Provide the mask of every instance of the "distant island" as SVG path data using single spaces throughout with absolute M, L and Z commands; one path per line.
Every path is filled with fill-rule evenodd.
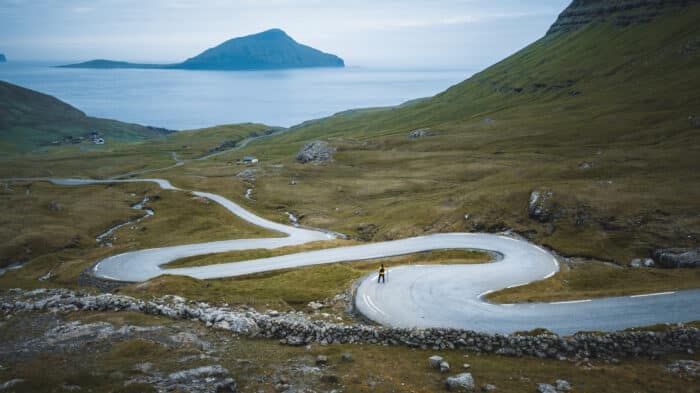
M 298 43 L 281 29 L 271 29 L 257 34 L 231 39 L 215 47 L 208 49 L 196 56 L 176 64 L 141 64 L 108 60 L 93 60 L 81 63 L 58 66 L 64 68 L 94 68 L 109 69 L 118 68 L 163 69 L 216 70 L 261 70 L 320 67 L 344 67 L 344 61 L 340 57 L 320 51 L 311 47 Z
M 0 54 L 0 63 L 3 63 L 7 61 L 5 55 L 1 53 Z

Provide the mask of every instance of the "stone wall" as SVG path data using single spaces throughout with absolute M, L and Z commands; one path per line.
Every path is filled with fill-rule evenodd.
M 226 330 L 243 335 L 279 339 L 282 344 L 293 345 L 346 343 L 398 345 L 423 348 L 442 349 L 457 349 L 480 353 L 494 353 L 506 356 L 534 356 L 544 358 L 572 359 L 633 357 L 644 356 L 653 357 L 673 353 L 691 353 L 700 348 L 700 329 L 679 325 L 662 332 L 625 332 L 578 334 L 571 337 L 563 337 L 546 334 L 531 336 L 489 334 L 453 329 L 400 329 L 361 324 L 330 323 L 311 319 L 304 312 L 285 312 L 270 311 L 263 313 L 245 307 L 234 309 L 226 307 L 216 307 L 205 303 L 191 302 L 176 296 L 168 296 L 150 301 L 145 301 L 126 296 L 107 294 L 93 295 L 86 292 L 75 292 L 63 289 L 41 289 L 28 292 L 16 289 L 0 293 L 0 310 L 6 313 L 29 311 L 69 312 L 78 311 L 135 311 L 178 319 L 198 320 L 210 327 Z

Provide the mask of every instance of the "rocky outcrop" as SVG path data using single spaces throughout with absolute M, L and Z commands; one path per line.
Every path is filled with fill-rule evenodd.
M 551 221 L 553 217 L 554 206 L 552 200 L 553 192 L 546 190 L 536 190 L 531 192 L 528 207 L 529 216 L 543 223 Z
M 146 301 L 126 296 L 108 294 L 94 295 L 62 289 L 42 289 L 27 292 L 20 290 L 5 291 L 0 297 L 0 311 L 7 313 L 30 311 L 70 312 L 75 311 L 131 311 L 164 316 L 174 319 L 201 321 L 209 327 L 247 336 L 279 339 L 282 345 L 307 345 L 314 342 L 323 345 L 334 343 L 355 344 L 399 345 L 414 348 L 431 348 L 438 350 L 456 349 L 478 353 L 493 353 L 505 356 L 532 356 L 541 358 L 574 359 L 632 357 L 647 356 L 656 357 L 673 353 L 683 353 L 700 350 L 700 329 L 680 325 L 670 328 L 666 331 L 652 332 L 628 331 L 605 333 L 577 334 L 571 337 L 543 334 L 529 336 L 490 334 L 454 329 L 408 329 L 381 327 L 371 325 L 338 323 L 313 320 L 300 311 L 262 313 L 243 307 L 236 309 L 212 306 L 201 302 L 188 302 L 181 298 L 167 297 Z
M 700 267 L 700 248 L 691 249 L 685 248 L 674 248 L 670 249 L 660 249 L 653 252 L 653 259 L 658 266 L 664 268 L 691 268 Z
M 412 139 L 426 137 L 435 136 L 439 134 L 429 129 L 417 129 L 412 131 L 407 134 L 407 137 Z
M 606 21 L 611 21 L 619 26 L 626 26 L 632 24 L 650 22 L 663 12 L 670 9 L 685 7 L 692 3 L 698 3 L 698 0 L 619 0 L 615 1 L 603 0 L 574 0 L 559 16 L 555 23 L 548 30 L 547 35 L 574 31 L 590 24 Z
M 332 159 L 332 155 L 336 150 L 334 147 L 330 146 L 327 142 L 323 141 L 315 141 L 305 145 L 298 153 L 296 157 L 296 160 L 301 163 L 330 161 Z

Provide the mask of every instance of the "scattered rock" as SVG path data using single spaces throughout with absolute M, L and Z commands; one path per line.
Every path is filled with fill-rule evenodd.
M 307 305 L 310 310 L 314 312 L 318 311 L 324 307 L 325 305 L 322 303 L 314 301 L 312 301 Z
M 62 205 L 58 202 L 53 200 L 49 202 L 49 210 L 51 211 L 58 212 L 63 210 Z
M 243 179 L 250 181 L 254 181 L 256 179 L 256 175 L 261 172 L 261 169 L 257 168 L 247 168 L 247 169 L 240 171 L 236 176 Z
M 700 117 L 691 115 L 690 117 L 689 115 L 689 121 L 692 127 L 696 128 L 700 128 Z
M 475 383 L 471 373 L 462 373 L 455 376 L 449 377 L 446 380 L 446 385 L 450 391 L 461 392 L 471 392 L 475 390 Z
M 316 362 L 316 365 L 321 366 L 326 365 L 328 364 L 328 360 L 327 356 L 323 355 L 318 355 L 315 362 Z
M 556 380 L 556 390 L 559 392 L 567 392 L 572 390 L 572 388 L 569 382 L 565 380 Z
M 530 217 L 536 219 L 542 223 L 549 222 L 553 217 L 553 201 L 552 203 L 553 192 L 546 190 L 536 190 L 531 192 L 529 202 L 528 209 Z
M 481 390 L 484 392 L 489 392 L 497 390 L 497 388 L 495 385 L 491 384 L 484 384 Z
M 328 161 L 332 160 L 332 155 L 336 150 L 334 147 L 330 146 L 327 142 L 323 141 L 315 141 L 305 145 L 299 152 L 296 157 L 297 162 L 306 163 L 314 161 L 319 162 Z
M 654 267 L 655 265 L 655 263 L 653 259 L 649 258 L 645 258 L 643 262 L 643 265 L 648 268 Z
M 441 361 L 439 365 L 439 369 L 441 373 L 445 373 L 449 371 L 450 370 L 450 366 L 448 362 L 446 361 Z
M 347 352 L 342 354 L 342 360 L 348 362 L 354 361 L 351 353 Z
M 467 369 L 471 368 L 470 364 L 466 363 L 464 365 L 463 363 L 463 368 L 466 369 Z
M 540 383 L 538 384 L 537 385 L 537 392 L 540 393 L 559 393 L 554 386 L 550 384 Z
M 228 327 L 227 332 L 253 337 L 278 338 L 283 345 L 303 346 L 322 343 L 405 345 L 413 348 L 422 347 L 440 350 L 457 349 L 480 353 L 496 353 L 508 356 L 535 356 L 556 359 L 584 359 L 580 367 L 590 367 L 589 359 L 610 359 L 624 357 L 660 356 L 673 353 L 692 353 L 700 348 L 700 329 L 680 325 L 671 325 L 667 330 L 656 332 L 623 331 L 600 334 L 579 334 L 569 337 L 561 337 L 550 334 L 522 335 L 497 335 L 454 329 L 405 329 L 327 321 L 312 319 L 305 313 L 292 311 L 280 313 L 275 317 L 245 307 L 213 306 L 206 303 L 185 301 L 165 297 L 146 301 L 122 295 L 110 294 L 95 295 L 63 289 L 43 289 L 27 291 L 17 289 L 0 292 L 0 316 L 42 310 L 54 313 L 82 311 L 129 311 L 162 316 L 173 319 L 198 321 L 210 327 L 220 327 L 224 321 Z M 68 322 L 51 329 L 31 343 L 35 351 L 79 349 L 96 341 L 124 339 L 140 332 L 149 333 L 164 327 L 147 327 L 125 326 L 117 329 L 109 323 L 82 324 L 78 322 Z M 198 343 L 195 335 L 177 335 L 171 342 L 190 342 L 206 349 L 206 344 Z M 429 366 L 438 371 L 443 360 L 440 356 L 429 359 Z M 153 376 L 142 376 L 138 378 L 156 378 Z
M 690 360 L 677 360 L 667 365 L 668 371 L 672 373 L 684 373 L 696 377 L 700 377 L 700 361 Z
M 578 167 L 582 169 L 590 169 L 594 167 L 594 163 L 592 162 L 582 162 L 578 164 Z
M 407 137 L 412 139 L 426 137 L 435 136 L 439 134 L 429 129 L 417 129 L 412 131 L 407 134 Z
M 439 371 L 441 363 L 445 360 L 440 356 L 436 355 L 432 355 L 428 360 L 428 364 L 430 368 L 435 369 Z
M 175 372 L 168 375 L 168 379 L 173 382 L 186 382 L 195 379 L 206 377 L 212 377 L 217 376 L 226 375 L 230 372 L 223 367 L 219 365 L 214 365 L 212 366 L 207 366 Z
M 134 366 L 134 369 L 142 373 L 146 374 L 150 372 L 153 368 L 153 364 L 149 362 L 145 362 L 143 363 L 139 363 Z
M 642 260 L 638 258 L 634 258 L 636 259 L 632 259 L 630 263 L 630 267 L 635 268 L 641 268 L 642 266 Z
M 573 89 L 575 90 L 571 90 L 569 93 L 570 96 L 575 96 L 582 95 L 583 93 L 583 91 L 578 89 Z
M 677 248 L 673 249 L 659 249 L 654 251 L 653 255 L 653 259 L 658 266 L 664 268 L 694 268 L 700 266 L 700 248 L 691 249 L 685 248 Z

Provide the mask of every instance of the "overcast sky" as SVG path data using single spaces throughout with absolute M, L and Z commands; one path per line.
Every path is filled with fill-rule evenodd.
M 184 60 L 227 39 L 276 27 L 284 30 L 299 42 L 342 56 L 349 66 L 423 67 L 446 68 L 480 68 L 499 60 L 542 36 L 571 0 L 254 0 L 0 0 L 0 53 L 5 53 L 9 60 L 37 60 L 80 61 L 99 58 L 146 62 L 172 62 Z

